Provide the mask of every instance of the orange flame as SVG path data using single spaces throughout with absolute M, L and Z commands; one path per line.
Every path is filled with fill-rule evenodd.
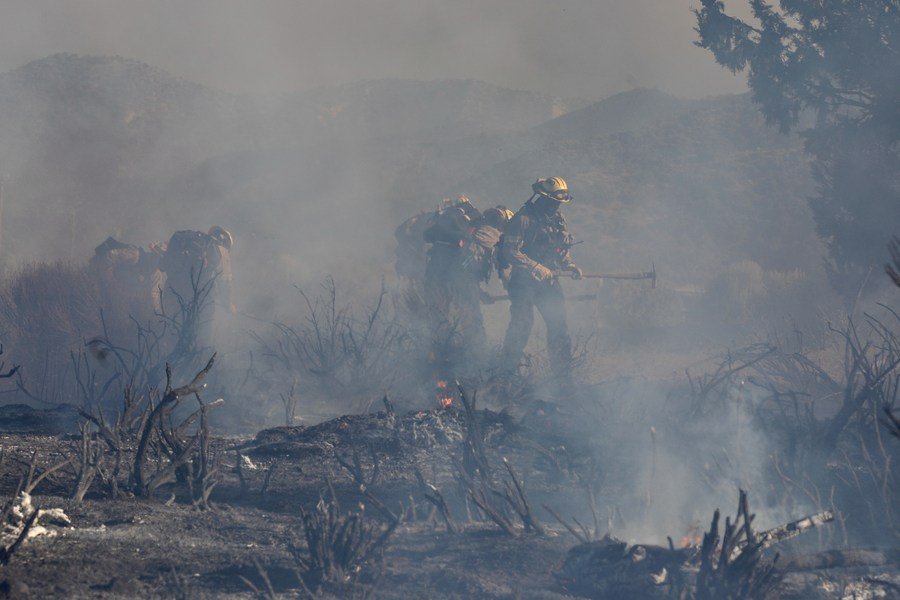
M 448 382 L 444 380 L 437 381 L 436 387 L 438 388 L 437 398 L 442 408 L 447 408 L 453 404 L 453 398 L 448 389 Z
M 703 540 L 703 530 L 698 526 L 692 526 L 689 530 L 681 539 L 681 547 L 684 548 L 699 546 Z

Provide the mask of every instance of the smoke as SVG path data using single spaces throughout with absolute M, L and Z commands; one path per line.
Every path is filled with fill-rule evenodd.
M 108 234 L 144 246 L 177 230 L 223 225 L 234 232 L 235 301 L 240 313 L 231 324 L 223 364 L 242 365 L 255 347 L 247 334 L 265 320 L 303 321 L 302 301 L 294 286 L 313 292 L 326 275 L 335 276 L 344 304 L 370 298 L 385 279 L 392 285 L 393 229 L 408 216 L 434 208 L 442 197 L 465 192 L 483 208 L 500 202 L 517 210 L 536 176 L 563 175 L 573 184 L 577 201 L 566 210 L 580 244 L 572 253 L 589 271 L 646 270 L 657 260 L 664 286 L 651 292 L 634 283 L 578 288 L 600 301 L 571 307 L 572 329 L 602 335 L 592 379 L 635 372 L 648 379 L 596 398 L 603 416 L 596 434 L 611 481 L 627 482 L 630 491 L 611 490 L 608 505 L 635 508 L 626 517 L 627 536 L 649 542 L 664 532 L 677 536 L 718 507 L 731 508 L 741 487 L 763 495 L 769 441 L 753 427 L 748 399 L 734 389 L 719 412 L 679 425 L 667 416 L 690 408 L 670 398 L 664 376 L 693 359 L 705 340 L 756 335 L 777 319 L 819 316 L 807 300 L 821 283 L 821 249 L 804 202 L 811 188 L 798 140 L 765 129 L 745 97 L 690 102 L 643 90 L 594 106 L 594 101 L 640 86 L 690 98 L 744 91 L 744 83 L 716 66 L 705 51 L 694 47 L 690 2 L 666 0 L 474 1 L 448 2 L 401 0 L 326 2 L 208 0 L 129 3 L 100 0 L 66 3 L 35 0 L 6 3 L 0 11 L 0 70 L 19 69 L 0 77 L 0 174 L 6 177 L 3 252 L 7 262 L 62 259 L 81 264 Z M 504 303 L 484 309 L 491 341 L 499 343 L 509 315 Z M 760 506 L 760 525 L 783 521 L 783 515 Z M 530 350 L 545 342 L 537 326 Z M 290 380 L 265 391 L 287 393 Z M 44 56 L 69 51 L 92 56 Z
M 0 70 L 8 70 L 55 52 L 128 56 L 167 69 L 177 75 L 224 90 L 242 93 L 292 92 L 353 81 L 397 77 L 421 79 L 474 78 L 517 89 L 550 90 L 560 95 L 599 98 L 637 86 L 657 87 L 684 97 L 741 91 L 744 83 L 715 66 L 701 49 L 694 48 L 690 0 L 636 0 L 631 2 L 574 0 L 552 6 L 539 1 L 477 0 L 449 3 L 406 0 L 340 2 L 273 0 L 251 3 L 234 0 L 200 0 L 187 4 L 171 0 L 141 4 L 94 0 L 71 4 L 50 0 L 26 1 L 4 2 L 0 30 Z
M 432 158 L 425 173 L 417 172 L 418 157 L 433 143 L 531 127 L 590 101 L 640 85 L 692 96 L 744 90 L 744 84 L 714 65 L 693 42 L 691 3 L 648 0 L 633 3 L 573 1 L 553 8 L 538 2 L 311 2 L 165 1 L 144 6 L 93 0 L 75 5 L 46 2 L 4 4 L 0 34 L 0 69 L 9 69 L 56 52 L 128 56 L 186 79 L 181 82 L 129 63 L 87 64 L 62 61 L 30 76 L 40 81 L 12 85 L 10 120 L 29 123 L 28 133 L 6 139 L 0 174 L 7 176 L 7 223 L 31 233 L 9 238 L 7 258 L 80 261 L 109 234 L 143 245 L 183 228 L 206 229 L 214 223 L 233 228 L 238 240 L 234 259 L 246 276 L 236 281 L 248 303 L 267 304 L 258 291 L 284 281 L 306 285 L 339 270 L 350 280 L 380 280 L 390 261 L 390 231 L 406 216 L 435 205 L 449 186 L 469 177 L 462 166 L 446 167 Z M 525 100 L 467 84 L 450 85 L 373 81 L 389 77 L 425 80 L 476 79 L 507 87 L 540 92 L 542 100 Z M 467 154 L 501 143 L 489 139 L 461 144 Z M 488 201 L 513 193 L 505 180 L 503 194 L 490 194 Z M 267 263 L 266 279 L 253 266 Z M 520 111 L 522 102 L 543 106 Z M 73 89 L 86 89 L 85 97 L 73 96 Z M 284 286 L 269 296 L 285 297 Z
M 715 509 L 721 509 L 727 515 L 735 510 L 739 490 L 747 490 L 756 518 L 755 526 L 761 531 L 818 510 L 816 506 L 806 503 L 789 508 L 776 502 L 780 482 L 773 480 L 772 460 L 782 449 L 760 429 L 758 415 L 754 411 L 763 398 L 740 379 L 723 389 L 725 393 L 700 406 L 683 381 L 621 378 L 601 384 L 586 404 L 596 423 L 594 446 L 598 486 L 597 505 L 613 536 L 634 543 L 653 543 L 665 546 L 669 535 L 677 546 L 685 542 L 697 543 L 699 533 L 705 531 Z M 584 516 L 587 504 L 586 498 L 577 498 L 567 500 L 566 508 Z

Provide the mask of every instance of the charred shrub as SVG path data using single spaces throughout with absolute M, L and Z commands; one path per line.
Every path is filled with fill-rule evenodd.
M 73 447 L 77 467 L 74 500 L 84 499 L 98 474 L 112 498 L 116 498 L 123 484 L 138 496 L 151 496 L 159 487 L 174 482 L 188 486 L 192 501 L 200 508 L 210 508 L 209 497 L 218 480 L 216 465 L 210 447 L 209 410 L 223 404 L 222 399 L 206 404 L 199 393 L 207 386 L 202 382 L 213 365 L 215 353 L 201 369 L 199 362 L 198 328 L 192 316 L 201 311 L 207 297 L 200 288 L 181 304 L 179 312 L 171 316 L 160 314 L 156 323 L 144 327 L 134 320 L 132 334 L 127 342 L 115 341 L 107 328 L 87 343 L 87 351 L 71 354 L 70 371 L 76 395 L 72 402 L 81 418 L 81 442 Z M 186 416 L 181 406 L 183 400 L 191 397 L 197 401 L 198 409 Z M 193 376 L 189 384 L 175 388 L 174 380 Z M 20 381 L 20 390 L 35 397 L 24 384 Z
M 332 494 L 331 500 L 321 499 L 312 511 L 301 510 L 305 547 L 292 541 L 288 548 L 296 562 L 301 583 L 315 591 L 322 587 L 358 581 L 362 576 L 373 574 L 364 572 L 380 558 L 388 541 L 400 520 L 395 520 L 383 527 L 368 517 L 363 511 L 357 512 L 342 511 L 336 497 Z
M 347 408 L 362 409 L 361 403 L 371 402 L 371 389 L 384 389 L 396 385 L 408 376 L 400 359 L 410 353 L 410 340 L 405 329 L 393 314 L 384 287 L 362 310 L 356 310 L 351 304 L 340 299 L 337 285 L 331 278 L 321 285 L 318 295 L 312 296 L 299 289 L 300 310 L 291 322 L 274 322 L 268 332 L 253 334 L 266 361 L 265 379 L 279 381 L 296 381 L 294 393 L 313 398 L 341 398 L 350 403 Z
M 762 554 L 765 543 L 752 528 L 755 515 L 749 513 L 746 494 L 741 490 L 738 511 L 733 521 L 727 517 L 720 537 L 720 512 L 715 511 L 709 530 L 705 532 L 700 550 L 700 565 L 695 592 L 687 597 L 699 600 L 738 600 L 763 598 L 778 585 L 780 578 L 773 562 L 764 560 Z
M 840 526 L 832 531 L 843 536 L 843 544 L 895 543 L 899 536 L 897 508 L 900 504 L 900 487 L 893 472 L 900 457 L 900 445 L 890 440 L 891 418 L 900 400 L 900 318 L 888 309 L 885 316 L 867 315 L 861 324 L 852 319 L 830 331 L 835 345 L 828 355 L 841 357 L 832 365 L 797 342 L 792 344 L 780 339 L 780 345 L 758 344 L 729 352 L 714 372 L 690 379 L 691 414 L 726 421 L 729 409 L 741 407 L 740 418 L 746 419 L 746 431 L 754 431 L 766 441 L 766 460 L 760 460 L 758 478 L 773 492 L 769 501 L 792 512 L 833 509 Z
M 65 384 L 64 380 L 70 352 L 79 348 L 86 337 L 99 331 L 100 293 L 85 269 L 61 263 L 30 265 L 9 277 L 4 283 L 0 303 L 0 330 L 9 349 L 23 367 L 23 371 L 36 387 L 40 386 L 47 400 L 61 402 Z
M 135 323 L 145 323 L 153 317 L 149 298 L 140 298 L 114 286 L 104 285 L 98 273 L 93 269 L 62 263 L 29 265 L 5 278 L 0 289 L 0 332 L 8 349 L 22 367 L 22 372 L 30 390 L 45 401 L 53 403 L 71 402 L 72 376 L 71 354 L 82 352 L 86 340 L 101 336 L 113 339 L 128 339 L 134 332 Z

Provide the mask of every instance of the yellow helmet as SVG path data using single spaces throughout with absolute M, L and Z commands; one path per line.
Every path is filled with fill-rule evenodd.
M 572 197 L 569 192 L 567 183 L 561 177 L 539 178 L 532 186 L 533 191 L 537 194 L 551 199 L 561 203 L 567 203 L 571 201 Z
M 505 223 L 515 214 L 504 206 L 500 205 L 485 210 L 482 216 L 484 223 L 498 229 L 502 229 Z

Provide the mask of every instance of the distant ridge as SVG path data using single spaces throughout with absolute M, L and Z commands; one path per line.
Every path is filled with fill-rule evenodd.
M 538 136 L 549 136 L 554 139 L 579 138 L 636 129 L 668 120 L 688 110 L 701 106 L 705 101 L 684 100 L 654 89 L 639 88 L 617 94 L 579 109 L 574 110 L 534 128 L 533 133 Z
M 568 142 L 651 127 L 704 106 L 706 101 L 680 99 L 656 90 L 638 89 L 609 97 L 528 128 L 487 134 L 483 133 L 456 140 L 446 140 L 440 144 L 428 147 L 419 161 L 415 189 L 432 191 L 434 196 L 447 196 L 462 192 L 473 193 L 459 185 L 481 173 L 490 174 L 494 166 L 519 156 L 535 153 L 539 154 L 552 142 Z
M 367 201 L 379 201 L 400 174 L 417 161 L 425 147 L 471 136 L 524 130 L 586 103 L 543 94 L 510 90 L 472 80 L 405 81 L 401 80 L 366 81 L 290 95 L 256 97 L 223 92 L 178 77 L 140 61 L 121 57 L 55 54 L 0 74 L 0 175 L 6 177 L 9 202 L 4 217 L 6 251 L 33 258 L 73 258 L 84 255 L 110 233 L 137 240 L 160 236 L 172 227 L 209 221 L 248 220 L 247 193 L 268 211 L 253 215 L 255 226 L 286 227 L 284 215 L 296 213 L 304 181 L 317 180 L 317 194 L 350 199 L 369 189 Z M 48 232 L 42 239 L 24 234 L 25 230 Z
M 537 134 L 524 152 L 489 167 L 453 188 L 490 201 L 508 200 L 511 189 L 519 195 L 511 203 L 517 208 L 529 195 L 528 185 L 535 177 L 553 174 L 567 178 L 576 199 L 568 209 L 574 234 L 585 241 L 578 253 L 593 256 L 598 268 L 627 269 L 634 265 L 664 260 L 671 277 L 685 281 L 701 281 L 732 261 L 750 259 L 768 269 L 787 270 L 800 265 L 819 267 L 821 248 L 806 201 L 813 189 L 808 162 L 800 139 L 767 126 L 747 95 L 725 96 L 706 100 L 682 101 L 640 91 L 634 96 L 614 97 L 534 128 L 529 135 Z M 669 111 L 669 118 L 659 118 L 661 108 Z M 633 113 L 621 111 L 627 106 L 637 107 Z M 634 129 L 617 131 L 630 122 Z
M 373 138 L 391 138 L 426 137 L 431 140 L 449 141 L 480 133 L 513 131 L 539 124 L 586 104 L 583 100 L 570 99 L 537 92 L 511 90 L 477 80 L 439 80 L 423 81 L 404 79 L 386 79 L 358 82 L 313 90 L 298 96 L 298 104 L 314 107 L 317 120 L 325 126 L 343 132 L 360 131 Z

